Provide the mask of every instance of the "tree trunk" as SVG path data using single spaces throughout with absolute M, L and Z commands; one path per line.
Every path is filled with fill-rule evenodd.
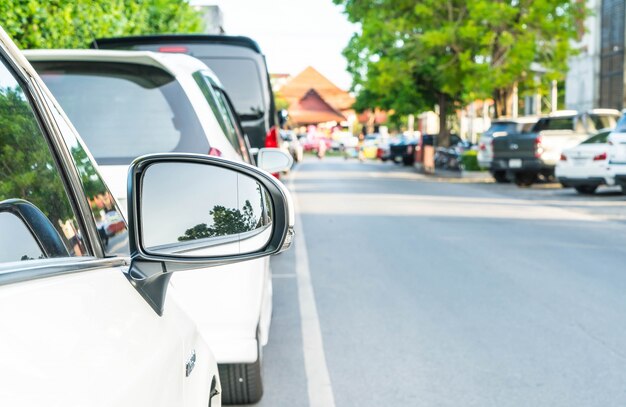
M 437 146 L 449 147 L 450 141 L 450 135 L 447 126 L 448 99 L 444 93 L 439 93 L 438 97 L 439 113 L 439 134 L 437 142 Z
M 512 103 L 513 91 L 512 87 L 510 88 L 505 88 L 495 89 L 493 93 L 495 116 L 497 118 L 509 115 L 510 114 L 509 107 Z

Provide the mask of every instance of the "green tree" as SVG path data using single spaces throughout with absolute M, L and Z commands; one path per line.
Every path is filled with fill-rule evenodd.
M 254 212 L 250 201 L 246 199 L 243 210 L 227 208 L 216 204 L 210 212 L 213 222 L 211 227 L 204 223 L 198 224 L 191 228 L 186 230 L 184 235 L 178 237 L 178 241 L 185 241 L 205 238 L 234 235 L 256 229 L 259 225 L 259 220 L 254 216 Z
M 506 107 L 515 83 L 527 88 L 536 87 L 531 70 L 531 63 L 540 64 L 547 72 L 546 79 L 561 79 L 565 75 L 567 58 L 575 52 L 570 43 L 580 35 L 580 24 L 588 12 L 582 0 L 419 0 L 333 0 L 337 5 L 342 5 L 350 21 L 360 24 L 360 32 L 354 35 L 344 52 L 354 79 L 353 88 L 358 94 L 356 108 L 379 107 L 407 114 L 439 105 L 442 143 L 447 143 L 446 116 L 451 106 L 481 98 L 494 97 L 498 115 L 508 114 Z
M 17 198 L 26 200 L 33 204 L 43 211 L 57 228 L 59 221 L 63 222 L 72 217 L 72 211 L 66 196 L 65 191 L 51 153 L 41 133 L 34 115 L 20 88 L 5 87 L 0 89 L 0 120 L 0 201 Z
M 143 34 L 187 32 L 201 32 L 203 28 L 201 16 L 184 0 L 2 0 L 0 4 L 1 25 L 21 48 L 86 48 L 95 37 Z

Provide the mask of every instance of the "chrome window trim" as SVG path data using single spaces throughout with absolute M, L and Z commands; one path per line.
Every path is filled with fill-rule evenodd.
M 112 258 L 77 257 L 48 259 L 9 263 L 10 267 L 0 267 L 0 287 L 6 285 L 31 281 L 46 278 L 59 276 L 98 269 L 105 268 L 112 268 L 128 266 L 129 262 L 127 258 L 118 257 Z M 38 262 L 34 268 L 32 262 Z M 15 267 L 18 264 L 24 267 Z

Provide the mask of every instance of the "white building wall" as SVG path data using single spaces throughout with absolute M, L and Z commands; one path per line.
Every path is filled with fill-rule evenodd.
M 600 53 L 601 15 L 601 0 L 587 0 L 587 6 L 592 10 L 591 15 L 585 20 L 585 26 L 586 32 L 580 42 L 573 45 L 580 50 L 580 54 L 570 58 L 569 63 L 569 70 L 566 77 L 565 88 L 565 100 L 566 108 L 582 111 L 600 107 L 599 105 L 599 95 Z

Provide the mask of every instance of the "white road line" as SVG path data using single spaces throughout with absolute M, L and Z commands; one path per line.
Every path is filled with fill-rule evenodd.
M 302 222 L 300 217 L 297 197 L 294 191 L 292 180 L 296 177 L 296 171 L 292 171 L 289 184 L 296 212 L 295 220 L 297 229 L 295 239 L 296 271 L 303 343 L 303 348 L 309 403 L 309 407 L 334 407 L 335 405 L 331 381 L 327 366 L 319 320 L 309 268 L 308 256 Z
M 294 273 L 285 273 L 283 274 L 272 274 L 272 278 L 279 278 L 277 279 L 284 278 L 295 278 L 298 276 Z

